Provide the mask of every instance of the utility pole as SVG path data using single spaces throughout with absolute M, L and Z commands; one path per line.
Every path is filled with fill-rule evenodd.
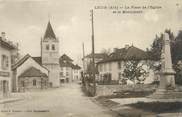
M 83 73 L 85 73 L 85 60 L 84 62 L 85 56 L 85 52 L 84 43 L 82 44 L 83 56 L 83 60 L 82 58 L 83 64 Z
M 95 97 L 96 93 L 96 84 L 95 71 L 95 50 L 94 37 L 94 21 L 93 8 L 91 11 L 91 18 L 92 32 L 92 70 L 93 82 L 94 90 L 93 94 Z

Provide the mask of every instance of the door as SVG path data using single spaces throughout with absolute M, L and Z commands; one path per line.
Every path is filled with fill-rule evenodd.
M 2 83 L 3 89 L 3 97 L 7 97 L 8 95 L 8 81 L 4 80 L 3 81 L 3 85 Z

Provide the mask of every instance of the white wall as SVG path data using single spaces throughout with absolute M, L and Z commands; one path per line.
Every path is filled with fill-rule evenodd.
M 3 72 L 7 72 L 11 75 L 8 77 L 0 76 L 0 81 L 5 80 L 9 82 L 9 89 L 11 92 L 12 87 L 11 89 L 12 84 L 11 86 L 12 81 L 11 83 L 12 78 L 11 80 L 12 76 L 11 65 L 11 51 L 0 46 L 0 71 Z M 9 66 L 6 70 L 2 69 L 2 62 L 1 64 L 2 59 L 2 55 L 4 55 L 8 56 Z
M 111 74 L 112 80 L 120 80 L 118 79 L 119 77 L 119 73 L 121 73 L 122 75 L 124 68 L 124 61 L 120 61 L 121 63 L 121 69 L 118 68 L 118 61 L 114 62 L 113 60 L 113 62 L 101 63 L 98 65 L 99 75 L 100 76 L 105 75 L 103 74 L 109 73 Z M 154 71 L 152 69 L 148 69 L 150 68 L 146 65 L 148 64 L 147 61 L 141 61 L 141 64 L 144 64 L 143 68 L 148 72 L 149 72 L 149 73 L 145 81 L 144 80 L 144 84 L 146 84 L 150 83 L 154 81 L 155 77 Z M 109 63 L 111 66 L 111 70 L 109 70 Z M 101 67 L 102 65 L 102 72 L 101 70 L 100 66 Z M 104 69 L 104 66 L 106 66 L 106 69 Z M 121 74 L 121 78 L 123 78 L 122 76 Z
M 63 72 L 63 79 L 68 78 L 69 78 L 69 81 L 72 81 L 73 79 L 73 69 L 70 67 L 62 67 L 63 71 L 60 70 L 60 72 Z M 66 74 L 68 71 L 68 75 Z
M 81 79 L 81 70 L 75 69 L 73 69 L 73 79 L 74 81 L 79 80 Z M 77 78 L 78 76 L 78 79 Z

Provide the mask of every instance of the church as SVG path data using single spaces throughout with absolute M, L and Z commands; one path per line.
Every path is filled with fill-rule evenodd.
M 59 73 L 60 69 L 59 62 L 59 40 L 56 36 L 52 28 L 50 21 L 49 21 L 44 35 L 43 38 L 41 38 L 40 46 L 41 50 L 41 56 L 37 57 L 32 57 L 32 56 L 28 54 L 23 57 L 16 62 L 16 63 L 12 65 L 13 76 L 12 77 L 12 91 L 16 92 L 16 91 L 20 92 L 29 91 L 36 89 L 45 89 L 49 87 L 58 87 L 60 86 Z
M 77 65 L 72 64 L 73 60 L 71 58 L 71 62 L 65 63 L 63 62 L 66 61 L 62 59 L 66 58 L 70 58 L 64 54 L 60 57 L 59 50 L 59 40 L 56 36 L 51 25 L 50 21 L 49 21 L 46 28 L 44 36 L 41 39 L 40 44 L 41 52 L 40 56 L 36 57 L 32 57 L 32 56 L 28 54 L 23 57 L 16 62 L 12 67 L 13 75 L 12 79 L 13 83 L 12 82 L 13 91 L 28 91 L 36 89 L 45 89 L 49 87 L 59 87 L 61 83 L 68 81 L 71 82 L 76 80 L 73 78 L 80 79 L 80 76 L 79 76 L 81 68 Z M 64 71 L 66 75 L 64 75 L 63 70 L 63 69 L 67 69 Z

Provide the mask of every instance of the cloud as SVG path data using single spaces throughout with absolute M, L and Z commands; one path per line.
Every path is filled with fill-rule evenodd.
M 150 10 L 144 14 L 144 19 L 147 21 L 157 22 L 159 19 L 159 17 L 157 13 L 156 14 L 156 10 Z

